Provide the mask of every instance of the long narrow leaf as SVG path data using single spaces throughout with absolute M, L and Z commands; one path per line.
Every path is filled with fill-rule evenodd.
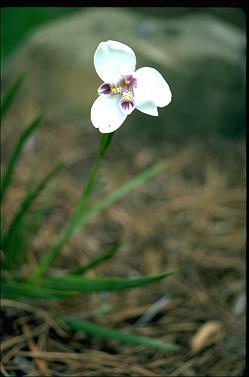
M 113 245 L 108 251 L 101 255 L 97 258 L 84 265 L 80 266 L 71 272 L 69 273 L 72 274 L 78 275 L 80 274 L 84 274 L 90 270 L 95 268 L 105 261 L 113 257 L 113 256 L 118 250 L 120 246 L 120 243 Z
M 38 299 L 50 299 L 61 298 L 78 294 L 80 292 L 94 292 L 109 291 L 111 292 L 134 288 L 146 285 L 163 279 L 173 275 L 176 271 L 171 271 L 165 273 L 144 277 L 128 279 L 99 277 L 95 278 L 89 278 L 69 275 L 61 277 L 53 277 L 45 279 L 43 281 L 36 285 L 25 282 L 13 281 L 4 279 L 1 283 L 1 290 L 4 296 L 12 298 L 24 297 Z
M 93 323 L 86 320 L 82 320 L 62 318 L 62 319 L 72 330 L 81 331 L 91 335 L 110 340 L 115 340 L 123 342 L 130 344 L 135 344 L 147 346 L 163 350 L 174 351 L 179 350 L 179 346 L 159 340 L 156 340 L 148 337 L 132 334 L 121 330 L 115 329 L 111 329 L 105 326 Z
M 31 279 L 34 281 L 39 279 L 44 272 L 48 269 L 60 252 L 64 245 L 72 235 L 81 222 L 82 216 L 84 214 L 87 207 L 90 196 L 93 190 L 97 175 L 100 166 L 105 153 L 110 143 L 113 136 L 113 133 L 109 134 L 102 134 L 99 145 L 99 150 L 96 159 L 92 168 L 87 178 L 86 184 L 84 189 L 81 193 L 80 198 L 67 224 L 59 238 L 57 242 L 49 251 L 39 264 L 38 268 L 34 272 Z
M 76 221 L 72 223 L 70 228 L 68 228 L 68 234 L 66 231 L 59 240 L 58 243 L 53 246 L 46 255 L 41 261 L 38 266 L 32 277 L 33 280 L 39 279 L 43 273 L 47 270 L 54 260 L 58 254 L 65 242 L 76 228 L 82 226 L 94 217 L 99 213 L 120 199 L 129 192 L 136 187 L 157 174 L 164 169 L 166 165 L 164 161 L 158 163 L 147 169 L 116 189 L 112 193 L 96 204 L 91 208 L 77 213 Z
M 59 163 L 45 176 L 32 192 L 28 193 L 21 204 L 19 209 L 17 213 L 14 217 L 8 229 L 8 231 L 2 242 L 1 246 L 5 253 L 6 257 L 6 261 L 10 264 L 14 263 L 16 259 L 18 251 L 16 248 L 11 248 L 9 247 L 12 241 L 15 237 L 16 232 L 22 223 L 24 217 L 31 206 L 35 200 L 39 195 L 47 186 L 50 181 L 56 176 L 63 166 L 63 164 Z
M 40 282 L 40 286 L 45 288 L 63 290 L 61 291 L 67 290 L 84 292 L 119 291 L 132 288 L 143 286 L 149 284 L 153 282 L 159 281 L 174 274 L 176 271 L 171 271 L 156 275 L 144 276 L 136 278 L 125 279 L 125 278 L 98 277 L 90 277 L 67 275 L 56 277 L 50 277 L 46 278 Z
M 140 173 L 130 180 L 119 187 L 110 194 L 103 199 L 91 207 L 84 215 L 82 223 L 85 224 L 97 215 L 102 211 L 120 199 L 124 196 L 129 192 L 134 189 L 138 186 L 154 176 L 164 169 L 165 169 L 166 165 L 164 160 L 158 163 Z
M 3 176 L 1 184 L 1 200 L 3 200 L 4 195 L 9 184 L 11 180 L 15 165 L 18 160 L 20 153 L 25 142 L 39 124 L 41 120 L 43 115 L 40 113 L 32 120 L 30 124 L 21 134 L 18 140 L 8 161 L 7 164 L 4 176 Z
M 26 76 L 26 72 L 25 74 L 21 74 L 12 85 L 8 88 L 6 92 L 3 96 L 1 100 L 1 107 L 0 114 L 1 118 L 2 118 L 9 108 L 13 101 L 22 83 Z
M 61 299 L 75 295 L 78 292 L 64 291 L 52 289 L 46 289 L 43 287 L 39 287 L 21 282 L 13 281 L 4 279 L 1 283 L 1 292 L 2 296 L 7 297 L 13 299 L 21 298 L 40 299 L 50 300 L 51 299 Z
M 50 190 L 46 195 L 46 196 L 35 208 L 35 209 L 29 217 L 25 223 L 25 230 L 30 239 L 31 238 L 36 234 L 47 210 L 52 206 L 48 203 L 50 203 L 53 195 L 54 195 L 54 190 Z

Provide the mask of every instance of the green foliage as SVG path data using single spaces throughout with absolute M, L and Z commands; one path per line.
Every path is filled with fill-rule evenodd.
M 86 320 L 79 320 L 66 318 L 62 318 L 71 330 L 82 331 L 88 334 L 97 336 L 101 338 L 114 340 L 123 342 L 131 344 L 137 344 L 159 349 L 163 350 L 176 351 L 180 348 L 174 344 L 169 343 L 162 341 L 151 339 L 151 338 L 139 335 L 131 334 L 130 333 L 115 329 L 110 329 L 106 326 L 100 325 L 95 324 Z
M 172 275 L 174 271 L 166 272 L 156 275 L 132 278 L 94 277 L 81 276 L 113 257 L 120 247 L 120 243 L 116 243 L 108 250 L 88 263 L 66 272 L 61 276 L 46 277 L 46 273 L 76 229 L 85 224 L 95 216 L 138 186 L 164 169 L 165 165 L 164 161 L 151 167 L 140 173 L 94 204 L 89 204 L 103 158 L 114 134 L 104 134 L 101 138 L 96 159 L 86 181 L 85 187 L 82 191 L 78 202 L 57 241 L 45 254 L 38 263 L 30 278 L 20 278 L 19 271 L 25 261 L 26 255 L 29 249 L 29 243 L 39 226 L 47 204 L 41 203 L 37 205 L 37 200 L 62 168 L 62 163 L 51 169 L 41 181 L 28 186 L 17 211 L 13 216 L 9 224 L 4 224 L 1 218 L 1 239 L 2 277 L 1 281 L 2 293 L 5 297 L 14 299 L 23 298 L 48 300 L 63 299 L 76 295 L 82 292 L 97 292 L 106 291 L 111 292 L 140 287 L 166 278 Z M 71 329 L 82 331 L 108 339 L 113 339 L 125 342 L 145 345 L 166 350 L 177 350 L 176 346 L 137 335 L 133 335 L 81 320 L 64 320 Z M 30 123 L 19 136 L 7 162 L 1 185 L 1 201 L 9 188 L 16 165 L 21 157 L 21 152 L 25 143 L 32 134 L 36 130 L 42 119 L 42 114 L 38 114 Z M 1 104 L 1 116 L 3 116 L 11 105 L 25 76 L 20 76 L 3 98 Z
M 14 147 L 10 157 L 7 163 L 6 170 L 4 175 L 1 181 L 1 201 L 2 201 L 5 193 L 9 184 L 10 184 L 11 180 L 14 170 L 15 167 L 21 152 L 24 145 L 27 140 L 35 130 L 39 124 L 43 116 L 40 112 L 32 121 L 31 121 L 27 128 L 23 131 L 18 139 L 16 144 Z
M 4 116 L 16 95 L 23 81 L 26 76 L 26 74 L 21 74 L 11 86 L 10 86 L 1 100 L 1 110 L 0 115 L 2 120 L 3 116 Z M 2 121 L 0 124 L 1 125 L 2 125 Z
M 38 299 L 41 298 L 54 299 L 74 295 L 80 292 L 111 292 L 120 291 L 132 288 L 140 287 L 161 280 L 174 274 L 175 270 L 161 274 L 127 279 L 123 278 L 101 277 L 86 277 L 69 275 L 65 274 L 59 277 L 51 277 L 42 279 L 39 283 L 34 283 L 26 282 L 3 278 L 2 285 L 3 292 L 8 296 L 12 298 L 22 297 Z
M 54 289 L 45 288 L 40 286 L 36 286 L 32 284 L 11 279 L 6 277 L 1 279 L 1 291 L 3 296 L 13 299 L 18 299 L 22 298 L 52 300 L 58 299 L 62 299 L 76 294 L 78 292 L 65 291 L 61 291 Z
M 14 264 L 16 268 L 17 258 L 20 263 L 25 262 L 25 257 L 24 253 L 27 251 L 29 242 L 33 235 L 35 230 L 41 219 L 41 213 L 44 212 L 44 207 L 38 206 L 31 215 L 31 207 L 48 185 L 51 180 L 58 173 L 62 166 L 61 162 L 55 167 L 37 184 L 33 184 L 34 188 L 28 187 L 17 211 L 8 225 L 4 221 L 1 216 L 1 238 L 0 243 L 2 255 L 2 267 L 5 269 L 10 269 Z M 42 119 L 43 115 L 39 112 L 21 133 L 18 138 L 11 152 L 6 164 L 6 168 L 2 177 L 1 178 L 1 202 L 2 202 L 10 184 L 17 164 L 20 158 L 24 145 L 39 125 Z M 22 73 L 6 92 L 1 99 L 1 119 L 5 115 L 6 111 L 10 108 L 26 75 Z
M 19 256 L 19 261 L 21 257 L 20 253 L 15 241 L 19 232 L 20 235 L 20 227 L 22 229 L 24 219 L 27 212 L 35 200 L 39 195 L 47 186 L 49 182 L 55 177 L 62 168 L 63 164 L 59 163 L 56 167 L 53 168 L 35 188 L 35 189 L 27 193 L 22 202 L 19 209 L 15 215 L 10 225 L 9 225 L 7 234 L 2 237 L 1 244 L 1 248 L 5 253 L 7 262 L 9 263 L 8 267 L 16 262 L 16 257 Z
M 75 7 L 7 7 L 1 9 L 1 55 L 2 59 L 6 59 L 14 50 L 27 35 L 31 31 L 41 25 L 53 20 L 57 19 L 66 15 L 74 12 L 81 8 Z
M 83 275 L 84 274 L 90 270 L 95 268 L 105 261 L 108 260 L 113 257 L 116 252 L 118 251 L 121 244 L 120 243 L 113 245 L 110 249 L 105 252 L 105 253 L 93 260 L 88 263 L 78 267 L 71 272 L 71 274 L 75 275 L 79 275 L 79 274 Z
M 160 161 L 162 162 L 157 163 L 146 169 L 120 186 L 115 190 L 92 206 L 84 216 L 84 223 L 88 222 L 102 211 L 110 206 L 119 200 L 129 192 L 134 189 L 138 186 L 154 176 L 164 169 L 165 169 L 166 165 L 164 161 Z
M 133 189 L 165 168 L 165 161 L 158 163 L 140 173 L 116 189 L 96 204 L 89 208 L 87 208 L 87 201 L 90 197 L 90 193 L 84 190 L 79 202 L 74 211 L 67 225 L 58 241 L 48 252 L 40 262 L 32 277 L 34 281 L 40 278 L 53 262 L 60 252 L 65 243 L 77 228 L 84 225 L 91 219 L 117 201 Z M 93 169 L 89 176 L 90 182 L 93 176 L 92 172 L 94 172 L 94 179 L 97 172 Z M 88 188 L 88 182 L 86 186 Z
M 62 290 L 62 291 L 67 290 L 83 292 L 101 292 L 106 291 L 110 292 L 123 290 L 142 286 L 161 280 L 174 274 L 176 272 L 174 271 L 164 273 L 150 276 L 134 278 L 127 279 L 123 278 L 93 277 L 90 278 L 78 276 L 66 275 L 58 277 L 53 277 L 45 278 L 41 281 L 40 286 L 51 289 Z
M 59 254 L 62 248 L 78 227 L 79 226 L 86 211 L 87 205 L 94 186 L 97 174 L 103 157 L 112 138 L 113 134 L 105 134 L 101 136 L 99 151 L 94 164 L 88 176 L 85 188 L 83 189 L 78 203 L 73 211 L 71 216 L 65 228 L 62 233 L 57 242 L 48 252 L 45 256 L 40 262 L 36 270 L 32 276 L 32 279 L 35 280 L 39 279 L 46 271 L 54 261 Z

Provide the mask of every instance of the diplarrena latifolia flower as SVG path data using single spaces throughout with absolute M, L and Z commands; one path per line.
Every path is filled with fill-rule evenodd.
M 157 107 L 164 107 L 170 103 L 172 95 L 169 87 L 167 83 L 160 73 L 155 68 L 145 67 L 135 70 L 136 64 L 136 57 L 134 51 L 126 45 L 117 41 L 110 40 L 99 44 L 94 55 L 94 64 L 97 74 L 104 82 L 98 89 L 98 97 L 93 104 L 91 110 L 91 120 L 95 128 L 98 128 L 101 133 L 111 133 L 118 129 L 123 123 L 128 115 L 135 109 L 152 116 L 158 116 L 158 111 Z

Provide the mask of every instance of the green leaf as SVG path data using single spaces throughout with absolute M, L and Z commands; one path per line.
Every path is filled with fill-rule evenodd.
M 166 166 L 165 161 L 161 161 L 143 171 L 127 182 L 126 182 L 108 195 L 104 198 L 95 204 L 89 209 L 87 211 L 84 215 L 82 219 L 82 225 L 89 221 L 101 212 L 113 204 L 138 186 L 154 176 L 164 169 Z
M 25 224 L 25 231 L 31 239 L 37 232 L 40 226 L 46 212 L 51 206 L 50 204 L 52 196 L 54 195 L 54 190 L 52 189 L 53 190 L 50 189 L 43 200 L 37 204 L 34 211 L 32 211 Z
M 40 286 L 45 288 L 63 290 L 61 291 L 67 290 L 85 292 L 119 291 L 123 290 L 142 286 L 161 280 L 174 274 L 176 271 L 171 271 L 156 275 L 144 276 L 136 278 L 127 279 L 123 278 L 101 277 L 85 277 L 79 276 L 67 275 L 56 277 L 52 277 L 44 278 L 39 284 Z
M 69 327 L 70 329 L 78 331 L 82 331 L 90 335 L 96 336 L 105 339 L 111 340 L 115 340 L 130 344 L 136 344 L 169 351 L 175 351 L 179 350 L 179 346 L 159 340 L 157 340 L 147 337 L 133 334 L 116 329 L 111 329 L 105 326 L 93 323 L 86 320 L 69 319 L 64 317 L 60 317 Z
M 21 74 L 12 85 L 8 88 L 6 92 L 3 96 L 1 100 L 1 114 L 0 112 L 1 118 L 2 118 L 9 108 L 13 101 L 22 83 L 26 76 L 26 72 L 25 74 Z
M 7 234 L 3 238 L 1 245 L 2 249 L 5 251 L 6 257 L 6 262 L 8 267 L 15 262 L 17 256 L 20 257 L 19 253 L 19 249 L 15 246 L 16 247 L 11 247 L 18 231 L 23 222 L 23 220 L 27 212 L 35 200 L 39 195 L 47 186 L 51 179 L 52 179 L 56 176 L 63 166 L 63 164 L 59 163 L 47 174 L 35 188 L 33 191 L 29 192 L 22 202 L 18 211 L 14 217 L 8 229 Z
M 82 217 L 86 210 L 90 196 L 93 190 L 97 175 L 100 166 L 105 153 L 110 142 L 112 138 L 112 134 L 102 134 L 99 145 L 99 151 L 93 166 L 87 178 L 87 181 L 84 189 L 81 193 L 80 199 L 75 207 L 67 224 L 59 238 L 57 242 L 48 252 L 45 256 L 40 262 L 37 268 L 32 275 L 31 280 L 36 281 L 41 277 L 54 261 L 59 254 L 61 250 L 64 245 L 68 240 L 79 225 L 81 221 Z
M 71 272 L 69 273 L 72 274 L 78 275 L 80 274 L 84 274 L 90 270 L 95 268 L 105 261 L 113 257 L 113 256 L 118 250 L 121 244 L 119 243 L 114 245 L 108 250 L 108 251 L 101 255 L 97 258 L 84 265 L 80 266 Z
M 5 297 L 13 299 L 21 298 L 40 299 L 50 300 L 51 299 L 61 299 L 75 295 L 77 292 L 64 291 L 52 289 L 46 289 L 43 287 L 36 286 L 22 282 L 2 279 L 1 284 L 1 294 Z
M 61 298 L 78 294 L 80 292 L 86 292 L 119 291 L 132 288 L 140 287 L 161 280 L 174 274 L 176 271 L 169 271 L 161 274 L 129 279 L 103 277 L 89 278 L 78 276 L 67 275 L 60 277 L 50 277 L 45 279 L 37 284 L 32 284 L 21 281 L 15 281 L 8 279 L 2 279 L 1 285 L 1 289 L 4 296 L 12 298 L 25 297 L 35 299 L 50 299 Z
M 28 138 L 36 128 L 39 124 L 42 118 L 42 114 L 40 113 L 32 120 L 30 124 L 21 134 L 16 144 L 13 149 L 13 151 L 7 163 L 5 173 L 2 179 L 1 186 L 1 200 L 3 200 L 4 195 L 8 186 L 10 183 L 14 169 L 20 155 L 20 153 L 24 144 Z
M 33 274 L 31 279 L 36 280 L 40 278 L 45 272 L 53 262 L 59 253 L 61 249 L 65 243 L 76 229 L 80 226 L 82 226 L 102 211 L 120 199 L 129 192 L 133 189 L 147 180 L 157 174 L 164 169 L 166 165 L 164 161 L 162 161 L 145 170 L 119 187 L 91 208 L 80 208 L 80 205 L 79 205 L 62 235 L 57 243 L 54 245 L 40 262 L 36 270 Z

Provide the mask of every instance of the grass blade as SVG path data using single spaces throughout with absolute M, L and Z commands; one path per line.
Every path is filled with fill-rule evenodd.
M 51 299 L 62 299 L 77 294 L 77 292 L 64 291 L 52 289 L 46 289 L 42 287 L 39 287 L 21 282 L 18 281 L 6 280 L 5 279 L 1 281 L 1 292 L 2 296 L 7 297 L 13 299 L 21 298 L 40 299 L 50 300 Z
M 9 227 L 6 235 L 1 243 L 1 248 L 5 251 L 6 255 L 6 261 L 9 265 L 16 261 L 17 253 L 18 253 L 18 249 L 10 247 L 11 243 L 15 238 L 15 235 L 20 227 L 25 216 L 27 212 L 35 200 L 38 196 L 47 186 L 50 181 L 56 176 L 63 166 L 64 164 L 60 163 L 54 167 L 42 180 L 33 191 L 28 194 L 24 199 L 17 213 L 14 217 Z
M 78 331 L 82 331 L 90 335 L 91 335 L 110 340 L 115 340 L 130 344 L 136 344 L 169 351 L 175 351 L 179 350 L 179 346 L 173 344 L 143 336 L 133 334 L 116 329 L 111 329 L 105 326 L 93 323 L 86 320 L 69 319 L 65 318 L 61 318 L 69 327 L 70 329 Z
M 44 218 L 45 214 L 51 207 L 51 200 L 54 194 L 54 190 L 49 190 L 49 191 L 43 201 L 42 201 L 38 204 L 37 205 L 35 209 L 30 215 L 25 225 L 25 230 L 29 237 L 30 238 L 32 238 L 37 232 Z
M 73 222 L 70 223 L 70 227 L 68 227 L 59 240 L 49 251 L 42 261 L 40 263 L 37 269 L 34 273 L 32 277 L 33 280 L 39 279 L 49 267 L 52 263 L 58 254 L 64 244 L 69 237 L 72 233 L 77 227 L 82 226 L 94 217 L 99 213 L 120 199 L 129 192 L 136 187 L 157 174 L 164 169 L 166 165 L 164 160 L 158 163 L 140 173 L 136 176 L 116 189 L 112 193 L 96 204 L 92 208 L 88 208 L 86 211 L 77 212 L 77 217 L 75 217 Z
M 26 76 L 26 72 L 25 74 L 21 74 L 12 85 L 8 88 L 6 92 L 3 96 L 1 100 L 1 107 L 0 114 L 1 118 L 2 118 L 9 108 L 13 101 L 22 83 Z
M 59 254 L 61 250 L 64 245 L 72 235 L 81 222 L 82 217 L 86 210 L 90 196 L 92 192 L 101 163 L 105 153 L 113 137 L 113 133 L 108 134 L 102 134 L 99 145 L 99 150 L 96 159 L 92 168 L 89 173 L 85 187 L 81 194 L 80 198 L 64 230 L 60 236 L 56 244 L 50 249 L 45 257 L 40 261 L 38 268 L 34 272 L 32 276 L 33 281 L 38 280 L 45 272 L 53 262 Z
M 99 277 L 85 277 L 79 276 L 67 275 L 56 277 L 50 277 L 46 278 L 40 282 L 40 286 L 45 288 L 63 290 L 61 291 L 67 290 L 83 292 L 98 292 L 107 291 L 111 292 L 115 291 L 119 291 L 132 288 L 139 287 L 149 284 L 153 282 L 159 281 L 174 274 L 176 271 L 169 271 L 171 272 L 166 272 L 156 275 L 144 276 L 136 278 L 127 279 L 123 278 Z
M 80 266 L 71 272 L 69 273 L 75 275 L 84 274 L 90 270 L 95 268 L 105 261 L 113 257 L 113 255 L 117 252 L 120 247 L 121 244 L 119 243 L 114 245 L 108 250 L 108 251 L 101 255 L 97 258 L 84 265 Z
M 102 211 L 107 208 L 114 203 L 119 200 L 128 193 L 147 180 L 151 178 L 157 174 L 161 171 L 166 167 L 165 160 L 158 163 L 140 173 L 133 178 L 126 182 L 115 190 L 109 195 L 94 205 L 84 214 L 82 221 L 82 225 L 88 222 Z
M 4 195 L 9 184 L 11 180 L 15 165 L 18 159 L 23 146 L 25 142 L 39 124 L 42 118 L 42 114 L 40 113 L 32 120 L 30 124 L 21 134 L 17 142 L 9 159 L 7 163 L 6 169 L 1 184 L 1 200 L 3 200 Z

